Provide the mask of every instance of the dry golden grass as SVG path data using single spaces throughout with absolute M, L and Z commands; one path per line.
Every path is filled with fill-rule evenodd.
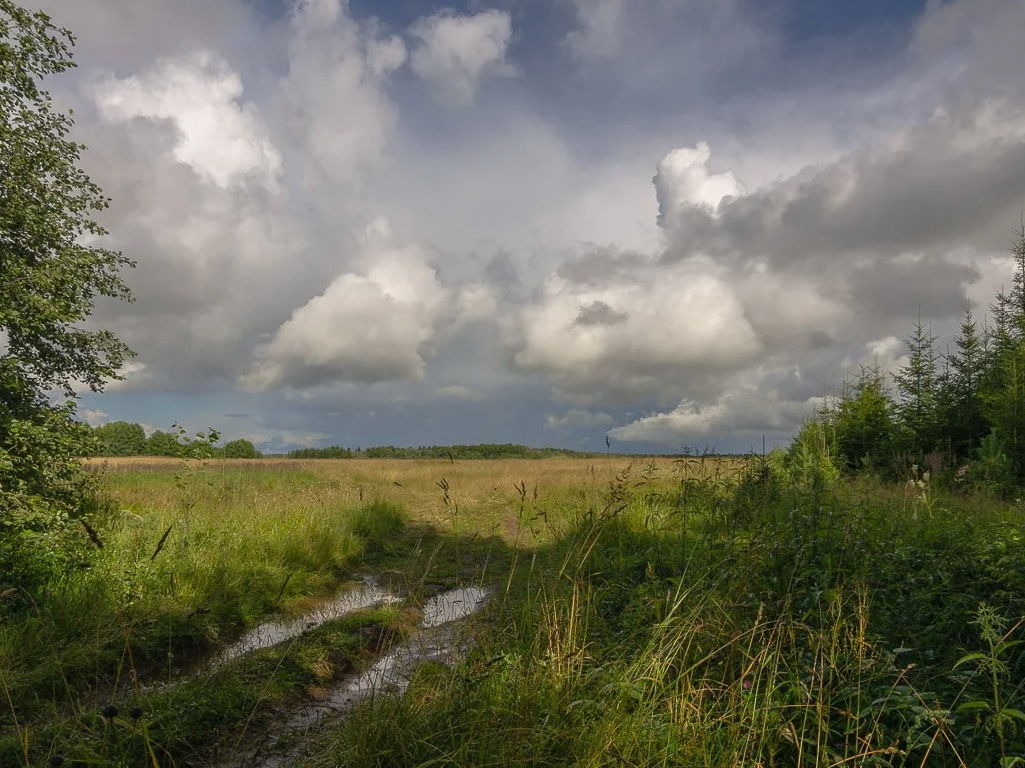
M 127 507 L 157 509 L 175 505 L 181 494 L 172 479 L 184 471 L 205 473 L 215 486 L 217 477 L 229 478 L 236 501 L 245 496 L 252 511 L 297 508 L 326 510 L 348 508 L 365 501 L 380 499 L 399 504 L 409 512 L 412 523 L 429 525 L 461 535 L 499 536 L 509 543 L 536 543 L 542 527 L 530 523 L 540 517 L 550 524 L 587 507 L 601 507 L 612 483 L 647 484 L 655 490 L 672 491 L 686 478 L 734 477 L 745 464 L 745 460 L 709 458 L 569 458 L 482 460 L 356 459 L 295 460 L 291 459 L 230 460 L 216 459 L 184 463 L 163 457 L 88 459 L 85 466 L 100 473 L 113 496 Z M 190 486 L 203 494 L 202 482 Z M 213 511 L 215 505 L 199 504 Z

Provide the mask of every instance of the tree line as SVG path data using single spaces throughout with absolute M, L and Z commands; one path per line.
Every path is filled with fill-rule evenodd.
M 573 457 L 595 457 L 601 454 L 554 448 L 536 448 L 518 444 L 486 444 L 406 447 L 382 446 L 352 449 L 335 446 L 323 448 L 306 448 L 293 450 L 286 455 L 290 458 L 303 459 L 393 458 L 406 459 L 536 459 L 560 456 Z
M 141 424 L 124 421 L 115 421 L 91 429 L 91 439 L 86 454 L 97 457 L 158 456 L 188 458 L 211 458 L 215 457 L 239 459 L 258 458 L 263 456 L 248 439 L 237 439 L 218 446 L 219 434 L 214 430 L 189 436 L 184 429 L 175 427 L 170 431 L 157 430 L 147 436 Z
M 170 431 L 156 430 L 147 436 L 141 423 L 115 421 L 96 427 L 83 427 L 91 432 L 92 441 L 85 454 L 94 457 L 157 456 L 187 458 L 262 458 L 263 454 L 248 439 L 238 439 L 219 445 L 217 432 L 213 430 L 191 436 L 183 429 L 174 426 Z M 292 459 L 343 459 L 368 458 L 465 460 L 470 459 L 540 459 L 560 456 L 585 458 L 605 455 L 557 448 L 536 448 L 518 444 L 483 444 L 409 447 L 383 446 L 350 448 L 338 446 L 300 448 L 287 452 L 286 457 Z
M 906 338 L 907 362 L 895 372 L 886 372 L 877 364 L 863 367 L 857 375 L 844 382 L 841 392 L 797 435 L 793 449 L 806 449 L 816 440 L 844 471 L 871 471 L 886 477 L 905 477 L 912 467 L 943 475 L 956 482 L 985 484 L 992 490 L 1007 491 L 1025 482 L 1025 226 L 1015 232 L 1012 248 L 1016 266 L 1011 289 L 998 292 L 990 306 L 989 320 L 980 324 L 968 308 L 950 345 L 940 348 L 930 326 L 920 318 Z

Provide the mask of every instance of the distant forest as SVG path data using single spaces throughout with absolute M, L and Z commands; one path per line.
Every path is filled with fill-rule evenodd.
M 529 459 L 547 458 L 559 456 L 576 457 L 598 457 L 606 454 L 553 448 L 537 448 L 516 444 L 489 444 L 407 447 L 384 446 L 352 449 L 335 446 L 324 448 L 308 448 L 291 451 L 286 455 L 290 458 L 304 459 L 325 458 L 391 458 L 414 459 L 504 459 L 514 458 Z
M 185 458 L 262 458 L 263 454 L 248 439 L 238 439 L 219 445 L 219 435 L 213 431 L 190 436 L 182 429 L 174 427 L 169 431 L 157 430 L 147 436 L 141 424 L 121 420 L 97 427 L 82 426 L 91 432 L 92 447 L 88 455 L 96 457 L 155 456 Z M 605 452 L 587 452 L 555 448 L 538 448 L 516 444 L 502 443 L 440 446 L 401 447 L 387 446 L 350 448 L 337 446 L 296 449 L 283 455 L 288 459 L 347 459 L 370 458 L 462 460 L 479 459 L 539 459 L 557 457 L 595 458 L 611 455 Z M 640 458 L 657 454 L 645 454 L 635 456 Z

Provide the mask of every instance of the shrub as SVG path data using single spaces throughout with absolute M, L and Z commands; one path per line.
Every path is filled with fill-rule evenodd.
M 223 449 L 223 454 L 224 458 L 239 459 L 250 459 L 259 458 L 262 456 L 256 449 L 252 442 L 246 439 L 238 439 L 228 442 Z

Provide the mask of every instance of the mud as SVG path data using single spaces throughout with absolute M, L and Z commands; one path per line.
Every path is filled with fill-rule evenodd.
M 479 610 L 487 599 L 487 592 L 474 586 L 447 591 L 430 599 L 423 605 L 421 626 L 408 638 L 388 651 L 363 672 L 340 679 L 321 700 L 304 703 L 288 716 L 270 733 L 266 734 L 242 754 L 237 754 L 228 766 L 254 766 L 258 768 L 278 768 L 296 763 L 305 745 L 301 735 L 326 720 L 342 716 L 358 702 L 376 695 L 397 695 L 404 691 L 417 668 L 428 661 L 452 666 L 464 657 L 472 639 L 470 633 L 459 623 Z M 279 752 L 277 745 L 286 743 L 292 746 Z

